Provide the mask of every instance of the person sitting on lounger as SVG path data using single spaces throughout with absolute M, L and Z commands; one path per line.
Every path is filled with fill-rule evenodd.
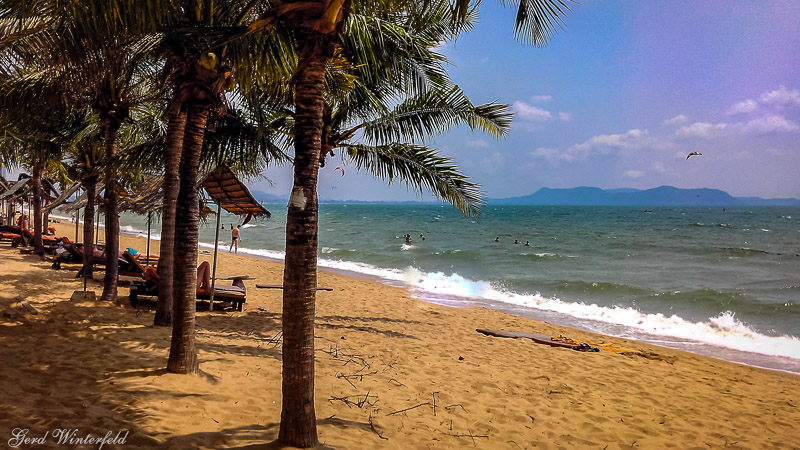
M 210 264 L 207 261 L 203 261 L 198 267 L 197 272 L 197 292 L 211 293 L 210 273 L 211 274 Z
M 210 265 L 207 261 L 203 261 L 198 267 L 197 272 L 197 276 L 196 287 L 198 292 L 210 292 L 211 288 L 210 277 Z M 145 270 L 143 277 L 146 284 L 156 284 L 160 278 L 157 269 L 150 266 L 147 266 Z

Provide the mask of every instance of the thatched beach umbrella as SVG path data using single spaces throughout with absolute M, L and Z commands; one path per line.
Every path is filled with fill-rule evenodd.
M 271 217 L 271 213 L 257 201 L 246 187 L 227 166 L 222 165 L 209 172 L 207 176 L 203 179 L 202 186 L 213 202 L 217 204 L 217 214 L 214 251 L 212 267 L 210 309 L 213 309 L 214 294 L 218 249 L 221 210 L 225 209 L 229 213 L 242 216 L 246 215 L 245 223 L 252 217 Z

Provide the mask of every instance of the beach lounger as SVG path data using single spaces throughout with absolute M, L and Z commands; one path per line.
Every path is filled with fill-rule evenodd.
M 214 292 L 214 301 L 226 302 L 230 302 L 237 311 L 242 311 L 243 305 L 246 301 L 246 287 L 243 280 L 253 280 L 248 276 L 237 276 L 233 277 L 217 278 L 231 280 L 232 284 L 229 286 L 215 285 Z M 158 293 L 158 282 L 157 275 L 154 275 L 144 281 L 135 281 L 131 283 L 129 298 L 132 307 L 136 308 L 140 297 L 144 296 L 151 297 L 157 297 Z M 196 300 L 211 300 L 211 289 L 198 289 L 196 293 Z
M 118 273 L 119 276 L 125 276 L 141 278 L 144 277 L 145 269 L 136 257 L 127 250 L 122 253 L 122 260 L 124 264 L 121 262 L 119 266 Z
M 21 228 L 17 226 L 2 225 L 0 228 L 0 240 L 8 240 L 10 241 L 17 237 L 21 236 L 22 232 Z
M 64 244 L 62 253 L 60 252 L 54 256 L 52 268 L 59 270 L 61 268 L 61 264 L 65 262 L 80 263 L 83 261 L 83 244 L 69 242 Z M 102 258 L 104 246 L 96 246 L 95 251 L 95 258 Z
M 30 230 L 23 230 L 21 234 L 16 236 L 12 238 L 11 242 L 11 246 L 16 248 L 21 245 L 25 246 L 30 245 L 33 241 L 34 237 L 34 233 Z M 42 242 L 45 247 L 57 245 L 60 240 L 65 239 L 54 236 L 42 234 Z

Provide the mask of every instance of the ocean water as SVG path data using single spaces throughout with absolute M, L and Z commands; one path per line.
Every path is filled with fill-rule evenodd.
M 378 279 L 388 284 L 407 287 L 417 298 L 453 306 L 483 306 L 582 329 L 668 346 L 738 362 L 800 374 L 800 208 L 726 208 L 523 206 L 487 206 L 481 218 L 468 218 L 446 205 L 385 205 L 345 204 L 320 206 L 319 266 Z M 267 205 L 274 217 L 249 223 L 243 227 L 240 251 L 276 260 L 283 258 L 286 208 L 282 205 Z M 139 233 L 147 227 L 143 217 L 123 215 L 123 231 Z M 221 249 L 227 251 L 231 225 L 239 219 L 222 213 Z M 204 246 L 213 247 L 214 222 L 202 225 L 200 239 Z M 413 237 L 410 244 L 402 238 L 408 233 Z M 154 238 L 161 225 L 154 221 Z

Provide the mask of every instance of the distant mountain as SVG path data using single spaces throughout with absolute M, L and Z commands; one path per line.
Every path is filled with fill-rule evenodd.
M 252 190 L 250 191 L 258 202 L 263 202 L 267 204 L 287 204 L 288 202 L 289 194 L 280 195 L 270 194 L 262 191 Z
M 599 206 L 603 205 L 614 206 L 800 206 L 800 199 L 789 198 L 783 199 L 764 199 L 756 197 L 733 197 L 723 191 L 715 189 L 682 189 L 669 186 L 662 186 L 657 188 L 645 190 L 626 188 L 605 190 L 593 187 L 579 187 L 568 189 L 559 189 L 543 188 L 533 194 L 527 196 L 498 199 L 488 199 L 488 204 L 499 205 L 584 205 Z
M 430 202 L 408 201 L 376 201 L 354 200 L 338 200 L 319 198 L 319 204 L 379 204 L 383 205 L 394 204 L 439 204 L 442 202 Z M 266 204 L 275 204 L 284 205 L 288 204 L 289 193 L 282 195 L 269 194 L 262 191 L 252 190 L 251 192 L 256 199 L 257 200 Z

